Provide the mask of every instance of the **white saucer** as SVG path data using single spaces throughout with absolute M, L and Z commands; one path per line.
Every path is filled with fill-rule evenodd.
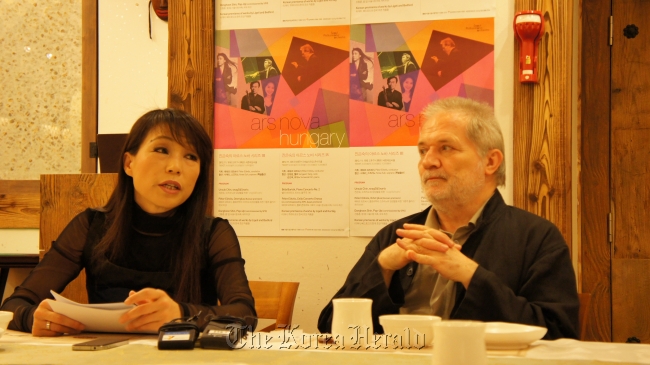
M 486 332 L 485 336 L 487 350 L 510 350 L 527 348 L 531 343 L 540 339 L 546 334 L 547 328 L 534 326 L 513 323 L 499 322 L 486 322 Z

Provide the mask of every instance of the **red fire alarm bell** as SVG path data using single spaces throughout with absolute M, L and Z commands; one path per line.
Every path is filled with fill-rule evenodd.
M 541 11 L 535 10 L 526 10 L 515 13 L 514 24 L 513 23 L 516 38 L 518 40 L 520 52 L 519 57 L 519 78 L 521 83 L 530 82 L 538 82 L 538 46 L 544 32 L 544 20 Z

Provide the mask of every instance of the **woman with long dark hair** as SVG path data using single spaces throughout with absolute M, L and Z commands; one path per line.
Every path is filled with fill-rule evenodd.
M 250 324 L 254 325 L 255 311 L 236 234 L 228 222 L 220 218 L 206 217 L 209 192 L 209 174 L 213 148 L 209 137 L 198 121 L 189 114 L 179 110 L 166 109 L 150 111 L 139 118 L 133 126 L 123 149 L 123 168 L 119 171 L 117 185 L 105 207 L 86 210 L 75 217 L 64 230 L 36 268 L 4 303 L 1 309 L 15 312 L 9 328 L 29 332 L 37 336 L 52 336 L 78 333 L 84 329 L 83 324 L 53 311 L 45 299 L 51 298 L 49 290 L 60 292 L 82 269 L 86 269 L 89 303 L 123 302 L 135 306 L 119 319 L 129 331 L 157 331 L 161 325 L 176 318 L 199 315 L 199 325 L 206 324 L 209 315 L 230 315 L 250 318 Z
M 267 115 L 271 115 L 271 111 L 273 106 L 275 96 L 276 88 L 276 84 L 275 80 L 265 80 L 264 93 L 264 100 L 265 112 Z
M 225 53 L 217 53 L 217 66 L 215 69 L 215 103 L 230 105 L 231 103 L 231 96 L 237 92 L 236 77 L 233 77 L 237 68 L 236 63 L 229 59 Z
M 354 100 L 369 101 L 367 95 L 369 90 L 372 90 L 373 86 L 373 77 L 372 73 L 373 67 L 373 60 L 365 54 L 360 48 L 356 47 L 352 49 L 350 67 L 350 98 Z
M 413 95 L 414 82 L 414 78 L 412 76 L 408 76 L 404 77 L 400 76 L 401 80 L 402 90 L 402 99 L 405 111 L 409 111 Z

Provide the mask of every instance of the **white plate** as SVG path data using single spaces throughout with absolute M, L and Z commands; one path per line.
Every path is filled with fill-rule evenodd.
M 533 342 L 542 338 L 547 332 L 547 328 L 534 326 L 513 323 L 499 322 L 486 322 L 486 346 L 488 350 L 521 349 L 528 347 Z

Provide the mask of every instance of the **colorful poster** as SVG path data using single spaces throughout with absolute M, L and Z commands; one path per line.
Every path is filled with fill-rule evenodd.
M 427 104 L 441 98 L 460 96 L 494 104 L 494 37 L 493 18 L 357 25 L 351 26 L 350 67 L 349 79 L 350 91 L 350 147 L 373 147 L 372 150 L 353 148 L 351 165 L 350 206 L 353 213 L 350 230 L 352 235 L 372 235 L 385 225 L 385 221 L 392 221 L 415 212 L 428 205 L 419 188 L 416 167 L 418 158 L 415 147 L 388 148 L 392 146 L 415 146 L 418 139 L 421 113 Z M 363 219 L 357 213 L 366 211 L 370 205 L 378 217 Z M 397 177 L 408 187 L 401 189 Z M 370 198 L 370 193 L 383 193 Z M 360 189 L 361 185 L 375 190 Z M 414 190 L 420 197 L 414 197 Z
M 322 27 L 217 31 L 215 82 L 215 148 L 340 148 L 349 146 L 349 135 L 348 86 L 347 81 L 348 70 L 349 26 Z
M 460 96 L 494 104 L 494 71 L 493 18 L 358 25 L 351 26 L 350 79 L 350 146 L 413 146 L 417 143 L 420 113 L 427 104 L 438 99 L 453 96 Z
M 254 27 L 258 29 L 263 28 L 279 28 L 293 26 L 297 27 L 339 25 L 350 25 L 350 0 L 217 0 L 215 10 L 216 26 L 218 30 L 250 29 Z
M 361 24 L 384 23 L 431 20 L 494 17 L 496 13 L 496 0 L 352 0 L 351 5 L 351 14 L 352 24 Z
M 431 101 L 458 95 L 494 105 L 494 18 L 480 18 L 304 28 L 252 29 L 217 31 L 215 62 L 215 147 L 217 151 L 215 212 L 230 219 L 239 234 L 250 236 L 372 236 L 387 223 L 422 209 L 429 204 L 420 192 L 416 148 L 422 111 Z
M 227 217 L 239 214 L 243 219 L 233 221 L 233 226 L 241 235 L 304 235 L 349 236 L 348 155 L 349 151 L 348 68 L 349 26 L 218 31 L 215 62 L 215 148 L 224 159 L 217 161 L 215 175 L 217 188 L 214 211 Z M 246 187 L 246 196 L 237 198 L 235 187 Z M 265 229 L 259 230 L 261 226 L 252 222 L 262 222 Z M 251 197 L 263 197 L 255 201 Z

